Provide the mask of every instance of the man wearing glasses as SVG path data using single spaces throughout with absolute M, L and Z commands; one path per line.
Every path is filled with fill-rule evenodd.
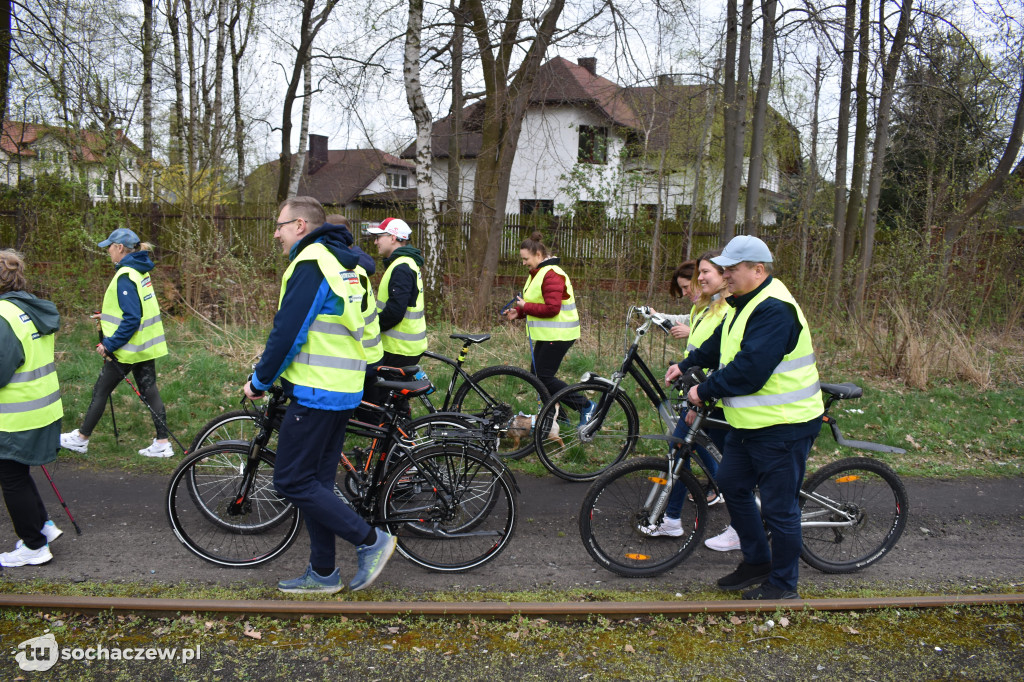
M 346 244 L 341 226 L 326 224 L 323 207 L 312 197 L 294 196 L 281 204 L 274 234 L 290 264 L 282 278 L 278 310 L 262 356 L 243 389 L 246 396 L 255 400 L 278 379 L 291 399 L 281 425 L 274 471 L 274 484 L 277 491 L 302 511 L 310 540 L 310 562 L 303 576 L 278 582 L 278 589 L 288 593 L 334 593 L 344 589 L 335 563 L 335 536 L 339 536 L 357 547 L 358 571 L 347 587 L 353 591 L 365 589 L 377 578 L 395 549 L 396 539 L 382 529 L 376 530 L 333 493 L 347 422 L 361 400 L 366 361 L 363 345 L 364 319 L 361 306 L 367 294 L 354 270 L 360 259 Z

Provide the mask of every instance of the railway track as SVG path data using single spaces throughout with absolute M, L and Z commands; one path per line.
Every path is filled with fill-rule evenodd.
M 873 598 L 834 598 L 752 602 L 743 600 L 598 602 L 506 602 L 334 601 L 235 600 L 171 599 L 1 594 L 0 608 L 92 614 L 109 613 L 158 616 L 182 613 L 249 614 L 289 618 L 307 615 L 364 618 L 403 616 L 506 619 L 521 616 L 565 620 L 575 620 L 598 616 L 620 619 L 656 615 L 670 616 L 707 613 L 744 613 L 773 612 L 777 609 L 823 611 L 865 611 L 885 609 L 925 609 L 961 606 L 1024 605 L 1024 594 L 940 595 Z

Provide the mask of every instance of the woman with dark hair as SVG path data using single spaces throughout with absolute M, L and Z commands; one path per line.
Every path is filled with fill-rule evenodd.
M 159 306 L 149 273 L 155 267 L 149 255 L 152 246 L 144 242 L 129 228 L 117 228 L 97 246 L 106 249 L 117 270 L 105 293 L 99 318 L 104 338 L 95 348 L 104 360 L 103 368 L 95 385 L 91 402 L 79 429 L 60 435 L 60 447 L 86 454 L 92 431 L 102 416 L 107 399 L 129 370 L 134 375 L 139 391 L 151 409 L 156 436 L 151 445 L 139 450 L 139 454 L 148 457 L 171 457 L 174 453 L 170 442 L 164 407 L 156 383 L 155 359 L 168 354 Z
M 580 336 L 580 324 L 573 288 L 568 276 L 560 266 L 560 259 L 551 255 L 539 232 L 535 232 L 521 243 L 520 253 L 523 265 L 530 269 L 521 295 L 517 296 L 516 303 L 505 314 L 508 320 L 525 318 L 531 347 L 533 371 L 552 394 L 568 385 L 555 376 L 569 349 Z M 580 412 L 579 424 L 583 426 L 590 418 L 597 405 L 581 395 L 565 401 L 569 407 Z
M 0 486 L 16 534 L 20 539 L 12 552 L 0 553 L 0 565 L 7 567 L 45 564 L 53 559 L 48 544 L 63 533 L 48 518 L 46 510 L 30 473 L 31 466 L 48 464 L 56 459 L 63 411 L 54 359 L 54 333 L 59 329 L 60 317 L 53 303 L 36 297 L 25 291 L 24 262 L 17 252 L 7 249 L 0 251 Z

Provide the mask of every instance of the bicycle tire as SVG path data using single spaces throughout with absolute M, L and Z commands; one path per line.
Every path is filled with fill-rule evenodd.
M 639 422 L 634 405 L 621 390 L 610 396 L 611 386 L 596 381 L 568 386 L 555 393 L 541 411 L 537 421 L 538 427 L 534 433 L 536 450 L 543 465 L 556 476 L 571 481 L 584 481 L 593 480 L 625 458 L 635 447 L 639 433 Z M 599 403 L 610 400 L 599 430 L 589 438 L 582 437 L 579 428 L 572 423 L 577 420 L 574 411 L 571 416 L 565 415 L 565 400 L 574 396 Z M 552 430 L 556 415 L 560 428 L 556 431 Z
M 256 415 L 250 411 L 241 409 L 225 412 L 210 420 L 198 430 L 189 448 L 190 453 L 204 447 L 226 441 L 237 441 L 248 442 L 257 434 Z M 274 443 L 276 436 L 276 429 L 268 446 L 271 450 L 276 450 Z
M 233 515 L 228 512 L 229 505 L 235 500 L 244 474 L 244 463 L 241 469 L 223 465 L 224 461 L 236 461 L 240 457 L 247 457 L 249 447 L 244 444 L 227 442 L 201 449 L 187 456 L 178 466 L 169 482 L 165 499 L 168 519 L 177 538 L 192 552 L 208 562 L 227 567 L 254 567 L 276 558 L 290 547 L 299 535 L 300 511 L 273 491 L 272 484 L 273 459 L 265 453 L 260 456 L 255 482 L 244 513 Z M 219 523 L 212 522 L 210 510 L 217 510 Z M 197 503 L 194 494 L 198 494 L 203 503 Z
M 496 451 L 501 459 L 520 459 L 533 452 L 535 446 L 530 426 L 525 423 L 517 423 L 516 418 L 520 415 L 532 416 L 537 414 L 550 397 L 548 390 L 534 374 L 521 368 L 510 366 L 491 366 L 476 372 L 459 386 L 453 398 L 452 410 L 484 418 L 498 418 L 503 422 Z M 499 414 L 489 407 L 478 390 L 483 390 L 490 398 L 503 406 Z
M 478 448 L 468 443 L 436 443 L 419 450 L 413 458 L 406 459 L 391 472 L 380 494 L 378 508 L 390 533 L 396 536 L 398 551 L 412 562 L 427 569 L 444 572 L 461 572 L 477 567 L 494 559 L 506 548 L 513 535 L 518 517 L 515 494 L 500 463 Z
M 803 545 L 801 557 L 809 565 L 826 573 L 851 573 L 877 562 L 895 546 L 907 524 L 909 501 L 905 486 L 896 473 L 885 463 L 867 458 L 848 458 L 827 464 L 806 480 L 800 498 Z M 838 508 L 854 517 L 854 525 L 846 527 L 814 527 L 806 524 L 814 521 L 835 522 L 844 520 L 843 515 L 830 507 Z
M 669 475 L 669 458 L 645 457 L 622 462 L 600 476 L 589 488 L 581 504 L 578 525 L 585 549 L 597 563 L 611 572 L 630 578 L 655 576 L 666 572 L 686 559 L 699 544 L 704 532 L 707 508 L 701 485 L 690 472 L 682 470 L 676 485 L 684 485 L 691 497 L 684 500 L 680 519 L 683 533 L 680 537 L 663 536 L 652 537 L 641 532 L 641 528 L 661 522 L 664 512 L 652 513 L 651 505 L 667 482 Z

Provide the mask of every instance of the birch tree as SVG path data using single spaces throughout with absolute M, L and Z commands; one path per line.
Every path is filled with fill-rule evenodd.
M 762 44 L 760 69 L 751 129 L 751 136 L 748 175 L 744 217 L 745 233 L 751 235 L 757 235 L 760 219 L 760 189 L 763 171 L 765 133 L 768 105 L 768 97 L 771 86 L 774 57 L 777 0 L 762 0 Z

